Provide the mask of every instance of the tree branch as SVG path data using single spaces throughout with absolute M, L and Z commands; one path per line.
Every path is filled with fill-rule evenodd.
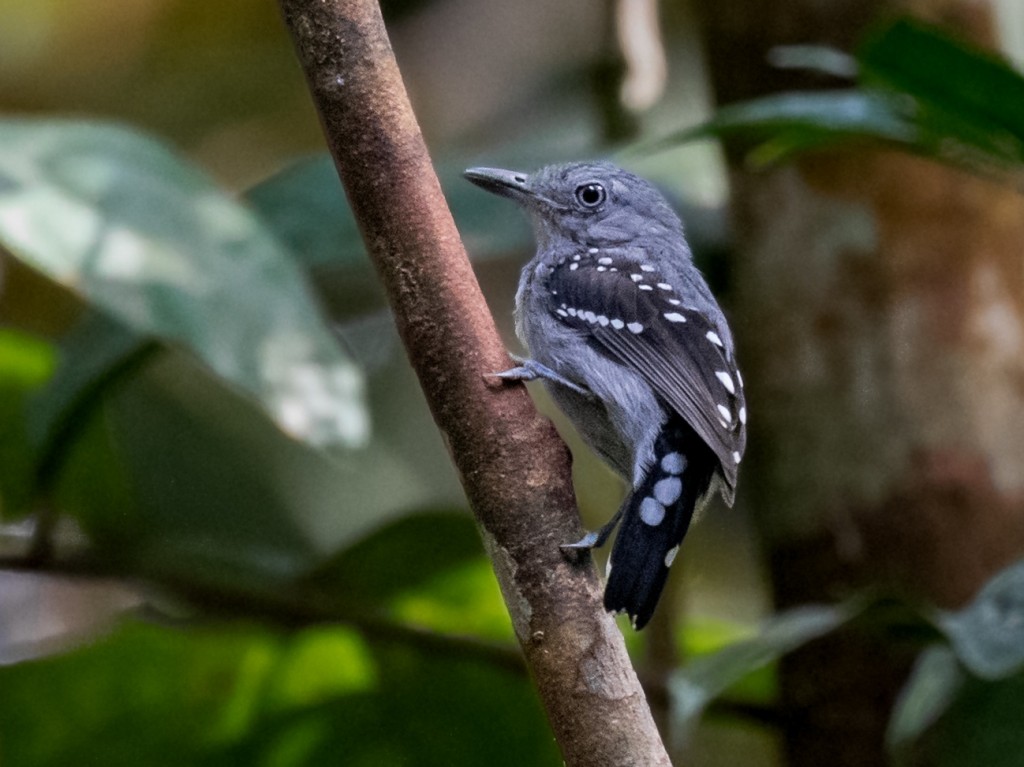
M 565 759 L 569 765 L 670 764 L 618 630 L 601 605 L 601 586 L 588 557 L 569 562 L 558 545 L 580 536 L 567 451 L 548 422 L 538 415 L 522 386 L 488 387 L 482 374 L 507 367 L 510 363 L 478 286 L 446 204 L 403 85 L 376 2 L 372 0 L 280 0 L 339 173 L 368 250 L 387 291 L 398 328 L 438 426 L 445 437 L 496 572 L 515 630 Z

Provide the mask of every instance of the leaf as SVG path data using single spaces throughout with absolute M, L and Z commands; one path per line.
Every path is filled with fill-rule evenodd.
M 749 674 L 814 639 L 833 631 L 857 615 L 861 608 L 850 605 L 828 606 L 819 605 L 797 608 L 774 617 L 764 627 L 758 636 L 729 646 L 714 654 L 696 659 L 675 675 L 670 683 L 674 723 L 685 738 L 709 702 Z
M 26 404 L 33 393 L 43 386 L 53 373 L 56 366 L 56 352 L 52 345 L 31 335 L 7 328 L 0 328 L 0 519 L 8 519 L 25 510 L 35 485 L 36 452 L 29 436 L 25 414 Z
M 886 747 L 898 763 L 908 763 L 911 749 L 926 731 L 934 725 L 953 703 L 965 680 L 965 675 L 954 653 L 945 645 L 936 645 L 926 649 L 917 659 L 910 677 L 895 702 L 886 733 Z
M 877 29 L 858 46 L 857 54 L 867 85 L 879 83 L 889 88 L 907 93 L 988 132 L 1000 131 L 1024 141 L 1024 79 L 1008 62 L 991 52 L 952 37 L 937 27 L 907 18 L 902 18 Z
M 330 156 L 323 154 L 301 160 L 253 187 L 246 194 L 246 198 L 279 239 L 289 247 L 298 261 L 307 267 L 347 267 L 366 262 L 365 249 Z M 476 260 L 529 248 L 533 244 L 526 221 L 497 196 L 484 194 L 461 176 L 468 164 L 460 159 L 452 159 L 440 164 L 438 173 L 454 217 L 469 252 Z
M 995 681 L 982 680 L 966 675 L 955 700 L 936 725 L 931 728 L 922 739 L 921 746 L 922 757 L 914 764 L 927 764 L 939 767 L 1019 767 L 1024 749 L 1024 730 L 1021 726 L 1021 702 L 1024 698 L 1024 673 L 1018 673 Z
M 856 136 L 910 145 L 920 141 L 920 132 L 915 122 L 915 110 L 912 102 L 887 93 L 842 90 L 836 91 L 782 93 L 720 108 L 710 120 L 697 126 L 676 133 L 650 146 L 652 150 L 705 137 L 718 136 L 738 136 L 760 140 L 780 137 L 787 145 L 787 152 L 810 148 Z
M 40 472 L 46 472 L 59 460 L 62 449 L 72 436 L 70 432 L 95 404 L 103 388 L 118 376 L 132 369 L 158 349 L 152 339 L 135 334 L 99 312 L 86 312 L 59 344 L 59 364 L 50 382 L 32 397 L 27 408 L 27 428 L 40 457 Z
M 256 216 L 216 188 L 209 180 L 151 139 L 125 129 L 94 123 L 13 120 L 0 123 L 0 239 L 16 256 L 80 294 L 125 324 L 132 332 L 186 344 L 218 374 L 258 398 L 284 431 L 315 444 L 363 445 L 370 433 L 359 371 L 343 356 L 318 316 L 302 274 Z
M 959 611 L 940 613 L 938 622 L 961 662 L 973 673 L 983 679 L 993 680 L 1007 677 L 1024 668 L 1024 559 L 1000 572 L 986 583 L 970 605 Z
M 239 764 L 272 767 L 332 764 L 360 767 L 383 765 L 555 765 L 561 763 L 538 701 L 525 675 L 494 667 L 478 659 L 438 653 L 435 647 L 367 639 L 351 629 L 329 626 L 284 633 L 246 625 L 198 625 L 187 630 L 128 623 L 110 636 L 65 655 L 0 668 L 0 733 L 5 767 L 43 767 L 78 764 L 226 767 Z

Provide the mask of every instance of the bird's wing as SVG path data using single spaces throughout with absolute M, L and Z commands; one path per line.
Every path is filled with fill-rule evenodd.
M 589 334 L 595 347 L 615 361 L 640 374 L 666 403 L 685 419 L 718 457 L 727 487 L 723 489 L 727 502 L 731 500 L 746 439 L 746 409 L 742 379 L 712 319 L 696 307 L 688 305 L 679 285 L 674 285 L 652 264 L 618 251 L 603 252 L 593 248 L 567 257 L 554 267 L 546 283 L 550 312 L 560 322 Z

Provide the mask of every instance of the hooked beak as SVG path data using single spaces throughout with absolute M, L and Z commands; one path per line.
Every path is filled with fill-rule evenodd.
M 465 170 L 464 175 L 471 182 L 487 191 L 522 202 L 526 199 L 533 196 L 528 188 L 529 176 L 524 173 L 508 170 L 483 167 L 476 167 Z

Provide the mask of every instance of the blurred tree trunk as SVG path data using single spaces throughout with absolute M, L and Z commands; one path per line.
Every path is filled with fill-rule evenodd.
M 744 486 L 769 550 L 777 607 L 834 599 L 859 586 L 878 583 L 946 607 L 961 605 L 989 576 L 1024 552 L 1024 200 L 1013 191 L 923 160 L 890 152 L 851 149 L 807 156 L 795 164 L 764 173 L 746 171 L 737 152 L 730 152 L 735 222 L 738 240 L 733 311 L 751 403 L 752 449 Z M 765 60 L 771 46 L 822 42 L 849 50 L 865 26 L 884 12 L 909 11 L 988 44 L 993 36 L 991 8 L 977 0 L 919 0 L 901 3 L 878 0 L 697 0 L 716 98 L 720 105 L 791 88 L 835 86 L 797 73 L 772 70 Z M 904 680 L 909 659 L 889 643 L 849 631 L 796 652 L 783 666 L 782 693 L 786 717 L 786 748 L 793 766 L 884 765 L 883 738 L 892 700 Z

